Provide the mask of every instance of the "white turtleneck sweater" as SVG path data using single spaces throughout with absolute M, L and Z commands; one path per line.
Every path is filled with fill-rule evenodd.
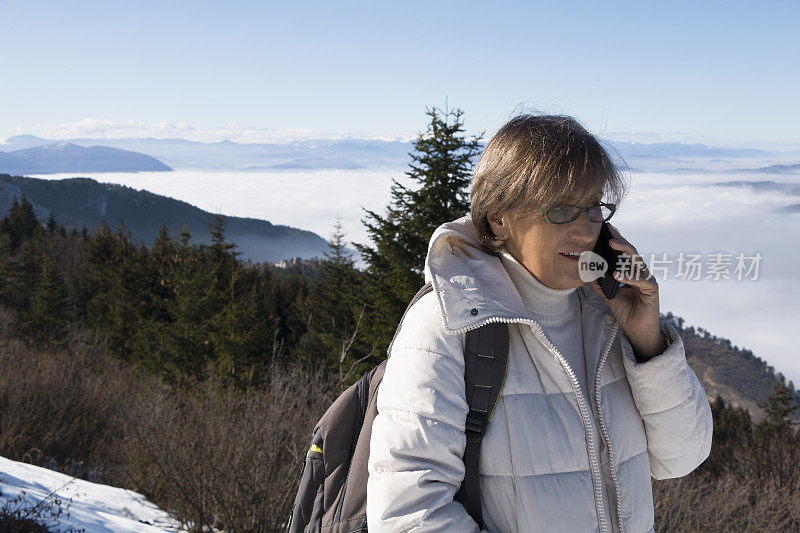
M 584 397 L 588 399 L 587 375 L 583 345 L 580 302 L 576 289 L 553 289 L 543 284 L 532 275 L 507 251 L 503 249 L 500 259 L 521 297 L 526 310 L 533 314 L 532 318 L 540 324 L 545 334 L 564 357 L 573 370 L 582 390 Z

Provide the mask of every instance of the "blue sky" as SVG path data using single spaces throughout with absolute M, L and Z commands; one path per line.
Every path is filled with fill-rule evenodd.
M 648 141 L 669 140 L 736 146 L 798 147 L 800 69 L 798 65 L 800 6 L 798 2 L 426 2 L 334 2 L 80 1 L 0 0 L 0 69 L 0 139 L 22 132 L 54 137 L 152 135 L 210 139 L 263 140 L 264 136 L 409 136 L 425 127 L 425 106 L 460 106 L 470 130 L 490 133 L 520 109 L 572 114 L 596 133 L 613 138 Z

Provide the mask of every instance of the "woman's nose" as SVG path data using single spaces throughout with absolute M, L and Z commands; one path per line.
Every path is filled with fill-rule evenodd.
M 589 216 L 586 212 L 582 212 L 575 220 L 570 223 L 569 234 L 572 239 L 576 241 L 581 241 L 589 243 L 595 241 L 599 233 L 600 223 L 596 223 L 589 220 Z

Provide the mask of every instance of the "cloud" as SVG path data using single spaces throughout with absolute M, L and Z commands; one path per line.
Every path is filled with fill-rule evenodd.
M 277 129 L 259 128 L 233 123 L 227 124 L 218 129 L 202 130 L 185 123 L 130 121 L 116 121 L 99 118 L 85 118 L 79 121 L 63 123 L 41 123 L 28 128 L 20 126 L 8 130 L 10 135 L 30 134 L 51 139 L 67 139 L 79 137 L 90 138 L 179 138 L 203 142 L 217 142 L 225 140 L 244 143 L 273 142 L 288 142 L 321 139 L 330 139 L 335 140 L 356 139 L 392 141 L 408 141 L 416 137 L 416 132 L 396 130 L 380 131 L 339 131 L 320 129 Z
M 88 137 L 93 138 L 104 137 L 108 138 L 131 137 L 154 137 L 158 138 L 175 137 L 182 137 L 194 134 L 194 128 L 184 123 L 129 121 L 123 122 L 97 118 L 86 118 L 75 122 L 37 124 L 32 128 L 15 127 L 8 130 L 14 134 L 31 134 L 49 138 L 62 139 L 78 137 Z

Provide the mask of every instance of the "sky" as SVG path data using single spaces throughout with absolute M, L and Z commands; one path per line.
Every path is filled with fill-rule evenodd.
M 574 115 L 594 133 L 619 140 L 700 142 L 725 146 L 797 148 L 800 106 L 797 102 L 800 4 L 796 1 L 740 2 L 473 2 L 469 1 L 333 2 L 89 1 L 0 0 L 0 70 L 0 139 L 26 132 L 57 139 L 78 136 L 152 136 L 217 140 L 262 141 L 320 137 L 411 138 L 426 125 L 425 107 L 462 107 L 469 131 L 491 133 L 520 110 Z

